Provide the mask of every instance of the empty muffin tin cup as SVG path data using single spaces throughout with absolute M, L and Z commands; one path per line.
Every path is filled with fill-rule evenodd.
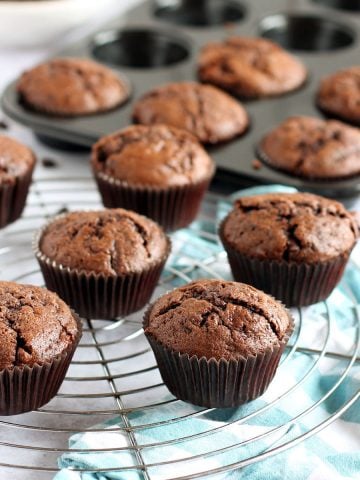
M 92 53 L 95 58 L 108 64 L 119 66 L 134 68 L 154 68 L 168 66 L 176 64 L 186 59 L 189 55 L 190 49 L 186 39 L 176 35 L 158 30 L 146 29 L 134 29 L 114 30 L 102 32 L 95 36 L 92 49 Z
M 337 50 L 350 46 L 355 41 L 355 32 L 348 26 L 330 19 L 315 15 L 295 15 L 277 14 L 264 18 L 260 24 L 259 30 L 261 36 L 272 40 L 287 49 L 298 51 L 316 52 Z
M 314 3 L 327 7 L 352 12 L 360 12 L 360 0 L 313 0 Z
M 219 0 L 182 0 L 184 1 L 170 2 L 158 1 L 154 11 L 154 16 L 162 20 L 181 25 L 198 27 L 223 26 L 229 23 L 235 23 L 240 21 L 244 18 L 246 13 L 245 8 L 241 3 L 235 0 L 224 0 L 220 2 Z

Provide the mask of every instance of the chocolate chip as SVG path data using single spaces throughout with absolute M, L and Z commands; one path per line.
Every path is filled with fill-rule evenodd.
M 48 157 L 44 157 L 42 160 L 42 165 L 46 168 L 54 168 L 58 167 L 58 165 L 57 161 L 53 159 Z
M 63 207 L 57 211 L 56 214 L 60 214 L 59 215 L 64 213 L 68 213 L 69 211 L 70 210 L 66 207 Z

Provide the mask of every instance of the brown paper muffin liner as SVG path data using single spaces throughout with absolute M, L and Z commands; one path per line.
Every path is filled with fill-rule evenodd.
M 176 352 L 160 343 L 151 335 L 146 335 L 154 353 L 163 381 L 170 391 L 176 398 L 193 404 L 210 408 L 222 408 L 235 407 L 250 401 L 260 396 L 266 391 L 276 372 L 281 356 L 294 328 L 293 320 L 289 313 L 290 323 L 284 337 L 277 347 L 267 349 L 264 353 L 230 360 L 223 359 L 217 360 L 213 358 L 207 359 Z M 144 329 L 147 323 L 151 307 L 145 314 L 144 321 Z
M 18 219 L 21 215 L 24 209 L 32 177 L 33 170 L 34 166 L 30 170 L 23 175 L 16 178 L 16 181 L 12 184 L 6 184 L 0 185 L 0 228 L 2 228 Z
M 167 251 L 158 263 L 151 265 L 142 272 L 119 276 L 109 276 L 81 271 L 60 265 L 43 254 L 40 249 L 40 240 L 43 232 L 54 219 L 46 225 L 34 236 L 33 248 L 44 278 L 46 287 L 55 292 L 82 317 L 101 319 L 111 319 L 132 313 L 144 307 L 151 297 L 171 250 L 171 245 L 169 239 Z
M 168 187 L 163 189 L 159 188 L 151 188 L 150 186 L 130 185 L 124 182 L 105 175 L 101 172 L 95 172 L 95 179 L 105 207 L 110 208 L 115 208 L 119 207 L 135 211 L 152 219 L 158 223 L 167 231 L 173 231 L 187 226 L 194 220 L 199 210 L 201 202 L 212 178 L 214 171 L 210 174 L 209 178 L 201 182 L 187 185 Z
M 310 305 L 324 300 L 328 297 L 339 282 L 342 276 L 349 257 L 350 252 L 335 259 L 327 262 L 309 263 L 310 264 L 281 261 L 267 260 L 261 260 L 249 257 L 238 252 L 227 243 L 222 234 L 222 227 L 220 227 L 220 237 L 227 254 L 233 277 L 237 281 L 249 284 L 269 294 L 289 307 Z
M 81 321 L 78 316 L 74 314 L 78 327 L 78 334 L 72 343 L 60 354 L 55 356 L 53 360 L 31 366 L 26 365 L 22 367 L 17 366 L 11 369 L 3 369 L 0 373 L 0 416 L 14 415 L 38 409 L 50 401 L 57 393 L 64 379 L 74 353 L 81 337 L 82 329 Z

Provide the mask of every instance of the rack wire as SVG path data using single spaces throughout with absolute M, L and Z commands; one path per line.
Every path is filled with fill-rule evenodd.
M 71 435 L 82 432 L 102 438 L 106 433 L 107 443 L 88 449 L 87 453 L 125 455 L 124 464 L 105 468 L 79 469 L 86 472 L 125 471 L 137 472 L 144 480 L 205 478 L 251 465 L 290 448 L 324 429 L 342 415 L 358 400 L 360 393 L 356 388 L 342 391 L 340 403 L 330 401 L 344 385 L 351 374 L 359 372 L 360 317 L 357 303 L 354 297 L 348 327 L 342 337 L 343 350 L 333 349 L 338 331 L 333 313 L 326 302 L 315 311 L 310 308 L 294 311 L 296 328 L 274 381 L 265 395 L 266 401 L 255 401 L 235 411 L 219 412 L 190 405 L 175 399 L 163 384 L 153 356 L 142 330 L 142 311 L 111 322 L 84 318 L 84 333 L 66 378 L 57 396 L 47 405 L 35 412 L 0 419 L 0 469 L 11 474 L 11 478 L 30 478 L 51 479 L 57 470 L 57 459 L 62 453 L 83 453 L 81 448 L 70 448 L 68 442 Z M 31 249 L 32 232 L 44 223 L 45 219 L 65 209 L 101 208 L 100 200 L 91 179 L 81 177 L 73 179 L 43 179 L 33 183 L 26 210 L 21 220 L 5 229 L 0 238 L 0 256 L 1 278 L 40 285 L 43 281 Z M 204 242 L 201 262 L 194 258 L 186 258 L 183 266 L 166 269 L 154 294 L 154 298 L 165 291 L 196 278 L 229 276 L 225 252 L 208 250 Z M 331 386 L 309 402 L 300 403 L 290 416 L 282 418 L 270 428 L 242 437 L 244 427 L 259 419 L 273 415 L 274 411 L 292 403 L 301 388 L 319 379 L 327 367 L 337 372 Z M 208 194 L 200 219 L 214 226 L 218 196 Z M 307 343 L 303 334 L 308 324 L 315 321 L 322 324 L 321 335 Z M 289 384 L 286 378 L 286 368 L 297 369 L 299 355 L 305 355 L 307 364 L 297 372 L 297 381 Z M 219 238 L 209 229 L 203 230 L 196 226 L 197 236 L 217 246 Z M 205 423 L 213 414 L 216 422 Z M 179 241 L 175 234 L 174 245 L 176 251 Z M 293 426 L 301 427 L 290 435 Z

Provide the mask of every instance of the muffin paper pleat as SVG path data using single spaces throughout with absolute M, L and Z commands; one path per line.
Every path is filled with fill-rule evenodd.
M 47 288 L 54 291 L 82 317 L 110 319 L 129 314 L 140 309 L 149 301 L 164 266 L 166 258 L 160 263 L 141 273 L 115 277 L 109 277 L 68 270 L 57 265 L 45 258 L 37 256 L 44 277 Z
M 126 183 L 107 176 L 101 173 L 95 172 L 95 178 L 105 207 L 110 208 L 115 208 L 119 207 L 135 211 L 152 219 L 160 224 L 165 230 L 170 231 L 185 227 L 194 220 L 199 210 L 202 199 L 208 187 L 213 174 L 213 171 L 207 180 L 202 182 L 180 186 L 171 186 L 163 189 L 139 186 L 131 186 Z
M 249 284 L 271 295 L 282 302 L 288 307 L 297 306 L 307 306 L 324 300 L 329 296 L 340 280 L 342 276 L 350 254 L 350 252 L 327 262 L 309 263 L 310 264 L 303 263 L 299 264 L 284 261 L 264 260 L 249 257 L 238 252 L 228 244 L 221 233 L 220 228 L 220 236 L 223 244 L 226 251 L 234 279 L 237 281 Z
M 18 219 L 21 215 L 24 209 L 32 177 L 33 170 L 34 166 L 22 176 L 17 177 L 13 184 L 6 184 L 0 185 L 0 228 L 2 228 Z
M 77 346 L 81 337 L 82 328 L 80 319 L 74 314 L 78 328 L 78 332 L 73 342 L 60 354 L 53 359 L 42 364 L 35 364 L 32 366 L 16 366 L 11 369 L 7 367 L 0 372 L 0 415 L 15 415 L 37 409 L 49 402 L 57 393 L 63 381 Z
M 217 360 L 213 358 L 208 359 L 204 357 L 200 358 L 183 353 L 176 352 L 160 343 L 151 335 L 145 333 L 154 353 L 162 379 L 170 391 L 176 398 L 193 404 L 210 408 L 218 408 L 235 407 L 250 401 L 262 395 L 268 387 L 276 372 L 281 356 L 294 328 L 293 321 L 289 314 L 289 326 L 284 337 L 278 346 L 268 349 L 263 353 L 229 360 L 223 359 Z M 145 312 L 144 323 L 144 328 L 146 328 L 151 307 Z

